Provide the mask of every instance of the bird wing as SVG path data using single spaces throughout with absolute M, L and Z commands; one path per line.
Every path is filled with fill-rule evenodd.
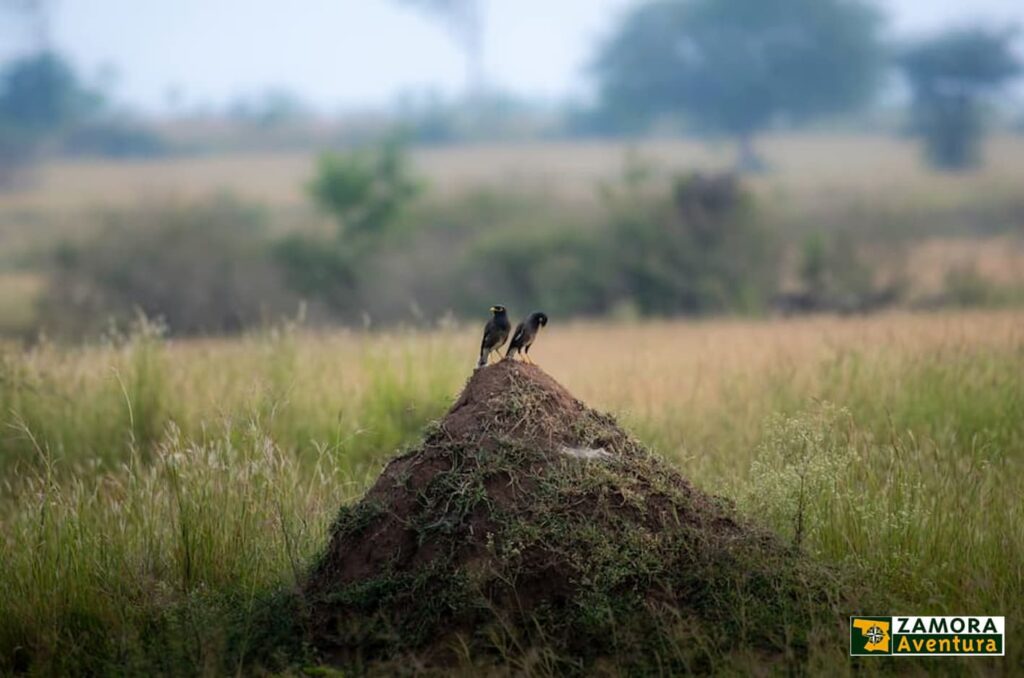
M 524 323 L 519 323 L 516 328 L 510 347 L 516 347 L 521 346 L 525 333 L 525 327 Z
M 496 322 L 493 321 L 488 323 L 485 328 L 481 346 L 481 350 L 491 349 L 492 350 L 499 348 L 506 340 L 508 336 L 508 329 L 503 327 Z

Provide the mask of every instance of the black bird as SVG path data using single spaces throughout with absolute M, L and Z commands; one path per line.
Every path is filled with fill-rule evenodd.
M 498 351 L 507 340 L 511 327 L 506 308 L 500 305 L 495 305 L 490 308 L 493 315 L 492 319 L 485 325 L 477 369 L 484 367 L 487 363 L 492 352 Z
M 505 356 L 508 359 L 518 353 L 522 354 L 525 361 L 532 364 L 532 360 L 529 359 L 528 353 L 541 327 L 545 327 L 549 321 L 546 314 L 542 312 L 534 312 L 518 324 Z

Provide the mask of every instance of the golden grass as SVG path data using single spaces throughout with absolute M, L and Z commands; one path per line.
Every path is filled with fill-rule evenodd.
M 765 135 L 758 146 L 775 171 L 754 181 L 760 191 L 821 203 L 858 196 L 905 201 L 929 200 L 948 207 L 983 194 L 1012 192 L 1024 178 L 1024 136 L 1003 136 L 990 139 L 986 146 L 987 165 L 980 171 L 959 175 L 937 175 L 923 166 L 917 145 L 911 141 L 875 135 L 802 134 Z M 282 152 L 187 157 L 145 161 L 89 161 L 61 162 L 40 168 L 31 187 L 0 195 L 0 210 L 73 211 L 100 206 L 120 206 L 154 198 L 192 198 L 223 190 L 282 209 L 305 205 L 304 187 L 313 170 L 313 153 Z M 710 144 L 695 141 L 661 140 L 632 143 L 607 141 L 494 144 L 415 150 L 414 164 L 440 196 L 483 186 L 554 192 L 563 197 L 592 201 L 596 183 L 619 175 L 626 152 L 632 148 L 665 170 L 729 168 L 735 153 L 731 144 L 724 142 Z
M 677 321 L 636 325 L 576 324 L 549 332 L 534 350 L 536 360 L 581 397 L 603 408 L 647 415 L 674 408 L 719 408 L 736 380 L 755 384 L 766 372 L 783 370 L 795 380 L 813 378 L 822 363 L 850 351 L 884 350 L 900 358 L 949 346 L 1015 346 L 1024 341 L 1024 311 L 925 314 L 897 313 L 851 317 L 823 316 L 797 319 Z
M 733 397 L 737 383 L 755 388 L 768 373 L 784 372 L 795 382 L 815 379 L 822 364 L 850 352 L 883 351 L 897 359 L 951 347 L 1009 347 L 1024 343 L 1024 310 L 932 313 L 903 312 L 851 317 L 822 316 L 792 319 L 748 320 L 743 319 L 681 320 L 639 323 L 578 322 L 547 328 L 531 353 L 534 360 L 577 395 L 596 407 L 642 418 L 679 410 L 717 411 Z M 467 327 L 424 332 L 414 331 L 367 333 L 353 331 L 303 332 L 268 343 L 263 337 L 169 341 L 166 354 L 174 389 L 198 410 L 207 411 L 258 395 L 270 360 L 285 360 L 289 369 L 286 380 L 296 391 L 291 397 L 343 402 L 364 397 L 369 375 L 380 361 L 412 375 L 429 372 L 450 373 L 449 383 L 458 388 L 475 361 L 479 328 Z M 76 373 L 105 379 L 115 355 L 112 349 L 84 349 L 72 355 Z
M 719 408 L 728 387 L 738 380 L 756 383 L 758 375 L 782 369 L 797 379 L 813 377 L 821 363 L 846 352 L 883 349 L 901 357 L 950 346 L 1015 346 L 1024 341 L 1024 311 L 999 311 L 995 312 L 897 313 L 848 317 L 825 316 L 791 319 L 751 320 L 740 319 L 680 320 L 640 323 L 575 322 L 547 329 L 530 354 L 537 362 L 580 397 L 600 408 L 645 415 L 680 407 Z M 356 375 L 365 366 L 368 354 L 392 361 L 413 343 L 423 362 L 443 360 L 445 367 L 468 370 L 474 361 L 478 327 L 427 333 L 389 333 L 373 336 L 356 332 L 302 335 L 295 344 L 299 360 L 297 382 L 330 388 L 331 375 Z M 172 348 L 173 363 L 205 373 L 207 362 L 223 365 L 243 356 L 260 360 L 259 355 L 242 353 L 230 339 L 179 343 Z
M 20 272 L 4 273 L 0 272 L 0 334 L 19 331 L 31 325 L 35 314 L 35 309 L 34 305 L 45 284 L 45 277 L 37 273 Z
M 938 293 L 942 291 L 946 274 L 955 271 L 973 271 L 981 278 L 995 285 L 1010 287 L 1024 287 L 1024 240 L 1010 235 L 985 238 L 927 238 L 917 243 L 908 251 L 904 269 L 914 272 L 916 291 L 924 293 Z
M 1000 354 L 1024 373 L 1024 310 L 925 313 L 897 312 L 869 316 L 755 320 L 730 319 L 629 323 L 554 321 L 538 340 L 531 357 L 587 404 L 616 414 L 647 443 L 678 463 L 689 476 L 713 489 L 727 491 L 729 479 L 746 474 L 765 420 L 781 410 L 795 411 L 821 399 L 844 406 L 851 397 L 876 420 L 886 420 L 885 403 L 931 398 L 893 375 L 914 374 L 926 381 L 933 367 L 979 371 L 979 367 L 958 367 L 964 358 Z M 474 326 L 422 331 L 275 331 L 239 339 L 169 340 L 142 363 L 133 345 L 67 349 L 45 344 L 26 353 L 8 352 L 44 399 L 32 406 L 40 436 L 74 456 L 119 454 L 126 394 L 148 402 L 151 434 L 172 420 L 190 436 L 256 423 L 285 445 L 310 450 L 320 444 L 334 446 L 363 472 L 454 399 L 474 366 L 480 328 Z M 110 420 L 97 434 L 88 422 L 92 416 Z M 29 407 L 15 401 L 3 407 Z
M 1010 349 L 1024 345 L 1024 310 L 929 313 L 900 312 L 868 316 L 757 320 L 723 319 L 698 321 L 678 320 L 637 324 L 596 322 L 552 323 L 530 354 L 545 369 L 591 406 L 616 413 L 641 432 L 650 434 L 663 453 L 684 461 L 703 448 L 750 448 L 763 421 L 780 403 L 778 390 L 790 391 L 803 399 L 819 397 L 823 366 L 838 364 L 850 356 L 873 356 L 881 396 L 887 386 L 885 366 L 910 364 L 923 355 L 933 359 L 948 352 Z M 443 400 L 454 398 L 474 364 L 479 327 L 447 328 L 429 332 L 409 331 L 370 333 L 352 331 L 275 333 L 246 338 L 170 341 L 162 351 L 167 390 L 175 395 L 175 417 L 196 426 L 246 412 L 263 412 L 287 429 L 298 418 L 309 432 L 359 429 L 361 412 L 355 406 L 381 387 L 381 374 L 400 382 L 400 391 Z M 94 391 L 98 382 L 112 382 L 116 373 L 126 371 L 126 352 L 115 348 L 87 348 L 69 352 L 47 347 L 34 351 L 26 361 L 37 371 L 61 374 L 69 394 Z M 714 459 L 717 467 L 687 466 L 687 470 L 701 476 L 717 476 L 728 457 Z M 414 407 L 414 402 L 398 400 L 395 408 Z M 732 417 L 735 423 L 723 427 L 722 416 Z

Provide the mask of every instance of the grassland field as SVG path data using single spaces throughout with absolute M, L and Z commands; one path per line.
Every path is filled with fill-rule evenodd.
M 425 425 L 443 413 L 471 371 L 480 328 L 448 323 L 429 329 L 366 332 L 283 325 L 233 338 L 169 340 L 147 322 L 133 333 L 86 346 L 0 342 L 0 667 L 0 674 L 26 669 L 33 674 L 246 674 L 260 602 L 299 586 L 340 505 L 359 496 L 395 451 L 416 441 Z M 532 354 L 541 365 L 587 404 L 606 410 L 703 489 L 731 498 L 743 514 L 793 541 L 800 518 L 803 549 L 852 583 L 864 608 L 848 612 L 1006 615 L 1008 626 L 1006 659 L 935 664 L 851 664 L 838 629 L 825 629 L 803 665 L 809 673 L 889 670 L 1024 673 L 1024 311 L 1010 309 L 752 320 L 552 322 Z M 937 175 L 922 169 L 916 146 L 903 140 L 868 135 L 768 135 L 758 145 L 774 171 L 750 180 L 770 224 L 792 242 L 811 229 L 855 229 L 881 251 L 907 248 L 899 261 L 923 291 L 940 289 L 950 270 L 973 270 L 993 284 L 1024 287 L 1024 136 L 990 138 L 985 169 L 961 175 Z M 40 166 L 23 188 L 0 195 L 0 337 L 29 328 L 54 243 L 87 235 L 102 210 L 228 192 L 267 207 L 276 229 L 308 228 L 321 222 L 302 189 L 314 167 L 311 153 L 181 157 L 142 162 L 64 162 Z M 428 200 L 442 205 L 478 190 L 504 191 L 599 218 L 598 184 L 620 174 L 630 148 L 664 172 L 728 167 L 730 146 L 658 141 L 635 144 L 585 142 L 416 149 L 412 161 L 430 185 Z M 758 665 L 754 649 L 721 662 L 722 672 Z M 798 507 L 793 478 L 814 477 Z
M 0 354 L 0 563 L 0 672 L 26 668 L 36 675 L 63 673 L 172 673 L 212 675 L 247 671 L 258 601 L 298 586 L 340 505 L 359 496 L 395 450 L 416 441 L 424 424 L 443 413 L 471 371 L 478 327 L 445 326 L 432 331 L 316 332 L 288 326 L 235 339 L 167 341 L 153 328 L 94 347 L 6 346 Z M 552 323 L 533 351 L 536 361 L 580 398 L 617 418 L 700 487 L 733 499 L 743 514 L 793 540 L 798 512 L 804 526 L 802 547 L 862 590 L 863 611 L 878 614 L 994 614 L 1008 617 L 1007 657 L 999 660 L 933 660 L 924 664 L 863 663 L 858 669 L 1012 674 L 1024 668 L 1024 501 L 1024 313 L 979 311 L 762 321 L 731 319 L 636 323 Z M 809 672 L 853 673 L 839 630 L 825 629 L 804 665 Z M 800 510 L 793 494 L 795 476 L 813 477 Z M 722 670 L 736 667 L 735 658 L 723 658 Z M 754 650 L 739 663 L 758 664 Z M 472 657 L 462 669 L 472 675 Z
M 1024 173 L 1024 136 L 1003 135 L 990 138 L 984 147 L 985 166 L 969 173 L 941 175 L 928 170 L 922 161 L 919 148 L 912 140 L 876 135 L 803 133 L 766 135 L 757 145 L 772 171 L 752 180 L 758 192 L 808 203 L 826 203 L 839 199 L 921 201 L 952 207 L 964 201 L 1016 190 Z M 74 212 L 99 206 L 131 205 L 145 199 L 173 195 L 186 198 L 221 190 L 278 208 L 299 208 L 306 204 L 305 185 L 312 176 L 314 153 L 304 152 L 198 155 L 134 161 L 97 160 L 65 161 L 41 166 L 24 188 L 0 196 L 2 212 Z M 450 196 L 472 188 L 485 187 L 554 193 L 572 200 L 593 201 L 595 184 L 619 175 L 628 151 L 659 168 L 670 171 L 730 169 L 735 153 L 731 143 L 660 139 L 647 141 L 581 141 L 467 145 L 412 149 L 414 167 L 437 193 Z
M 910 140 L 874 135 L 808 133 L 766 135 L 757 145 L 773 171 L 747 179 L 760 204 L 764 225 L 792 250 L 791 270 L 796 271 L 800 239 L 808 233 L 851 233 L 884 278 L 906 278 L 909 299 L 928 299 L 944 293 L 950 273 L 966 272 L 994 289 L 1011 290 L 1001 297 L 1018 298 L 1024 285 L 1024 137 L 1007 135 L 990 138 L 985 149 L 986 166 L 970 173 L 940 175 L 923 168 L 918 147 Z M 20 187 L 0 193 L 0 335 L 29 334 L 35 320 L 35 301 L 47 283 L 48 268 L 56 243 L 89 237 L 104 211 L 195 199 L 223 192 L 264 207 L 274 232 L 332 228 L 311 204 L 304 188 L 314 169 L 314 153 L 281 153 L 173 157 L 143 161 L 64 161 L 39 165 Z M 473 193 L 490 191 L 541 207 L 539 215 L 573 214 L 573 223 L 601 223 L 600 185 L 619 176 L 633 156 L 662 176 L 694 169 L 711 170 L 728 168 L 734 153 L 730 144 L 677 140 L 636 142 L 555 142 L 412 149 L 414 169 L 427 183 L 427 211 L 459 210 L 458 201 Z

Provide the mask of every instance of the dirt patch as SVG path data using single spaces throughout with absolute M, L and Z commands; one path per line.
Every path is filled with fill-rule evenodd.
M 431 664 L 445 664 L 467 654 L 507 663 L 509 652 L 528 654 L 540 646 L 564 668 L 584 670 L 599 661 L 633 671 L 711 668 L 718 653 L 741 641 L 764 652 L 790 657 L 800 653 L 813 620 L 830 615 L 828 578 L 796 552 L 738 518 L 729 502 L 703 493 L 623 431 L 611 417 L 589 409 L 538 367 L 508 361 L 477 371 L 445 417 L 429 429 L 419 447 L 393 460 L 361 501 L 340 511 L 329 545 L 311 572 L 303 593 L 310 611 L 313 644 L 327 661 L 343 666 L 390 660 L 410 653 Z M 604 450 L 592 457 L 565 454 L 565 450 Z

